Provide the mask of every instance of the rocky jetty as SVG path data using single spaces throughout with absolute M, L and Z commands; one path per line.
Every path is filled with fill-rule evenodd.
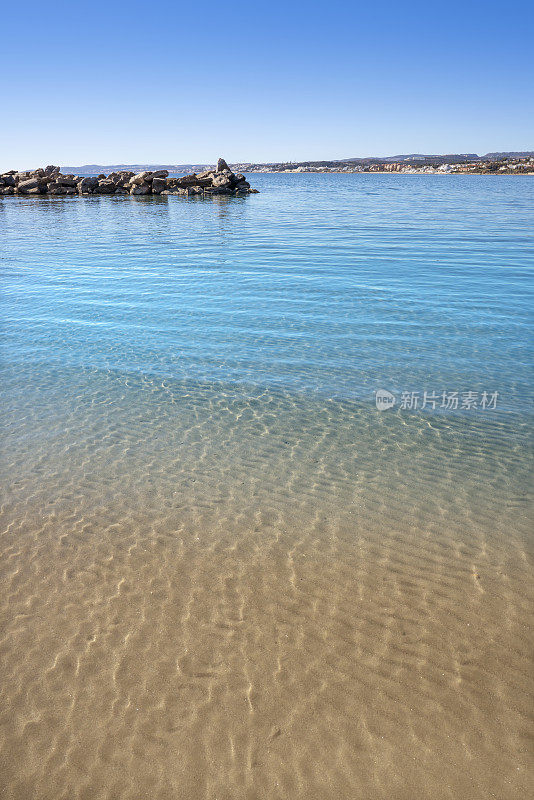
M 51 165 L 43 168 L 25 172 L 10 171 L 0 175 L 0 195 L 128 195 L 180 195 L 185 196 L 242 195 L 259 192 L 252 188 L 243 174 L 232 172 L 225 160 L 221 158 L 218 162 L 216 169 L 180 177 L 169 177 L 168 170 L 146 171 L 136 174 L 127 171 L 115 172 L 108 175 L 101 174 L 97 176 L 79 176 L 71 174 L 62 174 L 59 167 Z

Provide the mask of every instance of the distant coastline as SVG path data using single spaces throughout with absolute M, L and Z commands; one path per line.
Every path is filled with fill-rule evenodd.
M 230 164 L 233 172 L 264 173 L 268 174 L 279 173 L 289 174 L 298 173 L 354 173 L 447 174 L 534 174 L 534 151 L 505 151 L 488 153 L 482 156 L 472 153 L 436 155 L 411 154 L 383 157 L 356 158 L 314 161 L 263 163 L 243 162 Z M 180 175 L 193 174 L 213 169 L 215 165 L 206 163 L 184 164 L 138 164 L 105 165 L 91 164 L 76 167 L 64 166 L 62 172 L 83 175 L 129 171 L 135 173 L 150 171 L 167 170 L 169 174 Z
M 282 173 L 286 174 L 317 173 L 348 173 L 413 174 L 534 174 L 534 152 L 504 152 L 500 153 L 489 153 L 483 156 L 474 154 L 423 155 L 413 154 L 381 158 L 349 159 L 341 161 L 305 162 L 293 163 L 237 165 L 250 173 Z

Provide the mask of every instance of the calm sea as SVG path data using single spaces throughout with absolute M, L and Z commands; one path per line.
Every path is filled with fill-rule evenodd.
M 534 181 L 531 177 L 340 175 L 250 175 L 260 194 L 244 198 L 114 197 L 0 199 L 2 458 L 1 588 L 4 730 L 1 748 L 8 798 L 301 798 L 327 800 L 340 798 L 517 798 L 532 790 L 528 631 L 533 619 L 532 508 Z M 391 409 L 377 409 L 377 394 L 390 398 Z

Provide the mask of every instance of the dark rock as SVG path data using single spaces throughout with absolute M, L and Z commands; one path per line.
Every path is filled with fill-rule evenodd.
M 167 178 L 169 174 L 168 170 L 157 170 L 159 171 L 154 171 L 152 174 L 152 179 L 154 179 L 159 178 L 157 179 Z
M 167 184 L 166 177 L 154 177 L 152 181 L 152 194 L 159 194 L 165 189 Z
M 49 183 L 47 188 L 49 193 L 57 195 L 64 194 L 66 193 L 66 186 L 64 186 L 58 182 Z
M 112 180 L 104 179 L 106 180 L 99 180 L 98 185 L 94 188 L 95 193 L 102 194 L 112 194 L 115 190 L 115 186 Z
M 129 188 L 130 175 L 126 174 L 121 174 L 114 176 L 109 175 L 109 179 L 112 179 L 116 188 Z
M 78 183 L 78 188 L 83 191 L 91 191 L 98 185 L 99 179 L 93 176 L 89 176 L 87 177 L 83 177 Z
M 223 171 L 225 172 L 220 172 L 213 178 L 212 183 L 213 188 L 229 188 L 232 183 L 232 173 L 228 171 Z
M 76 189 L 72 186 L 64 185 L 58 182 L 55 182 L 48 185 L 48 193 L 52 195 L 72 195 L 76 193 Z
M 133 185 L 130 190 L 130 195 L 145 195 L 150 193 L 151 189 L 149 185 L 145 183 L 140 183 L 142 184 Z
M 19 192 L 24 193 L 28 193 L 32 190 L 37 189 L 39 192 L 41 183 L 38 178 L 31 178 L 19 182 L 18 187 Z
M 219 158 L 217 164 L 217 172 L 228 171 L 230 172 L 230 169 L 227 163 L 223 158 Z
M 195 173 L 191 175 L 186 175 L 177 179 L 175 185 L 179 187 L 185 187 L 195 185 L 199 182 Z
M 74 177 L 58 175 L 54 178 L 56 182 L 61 185 L 71 187 L 76 187 L 77 183 Z
M 197 176 L 196 180 L 195 185 L 198 185 L 202 187 L 208 187 L 212 185 L 212 182 L 213 178 L 211 177 L 203 177 Z
M 211 186 L 213 187 L 207 187 L 204 189 L 204 193 L 209 196 L 227 194 L 231 194 L 232 190 L 228 187 L 225 186 L 221 187 Z

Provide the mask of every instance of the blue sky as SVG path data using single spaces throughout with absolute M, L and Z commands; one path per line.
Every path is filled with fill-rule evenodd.
M 230 161 L 302 160 L 416 152 L 483 152 L 505 149 L 534 149 L 533 62 L 534 4 L 512 0 L 506 4 L 470 2 L 327 2 L 214 2 L 207 0 L 186 3 L 158 0 L 39 2 L 4 2 L 0 4 L 2 43 L 0 169 L 33 167 L 42 164 L 182 163 L 212 161 L 222 154 Z

